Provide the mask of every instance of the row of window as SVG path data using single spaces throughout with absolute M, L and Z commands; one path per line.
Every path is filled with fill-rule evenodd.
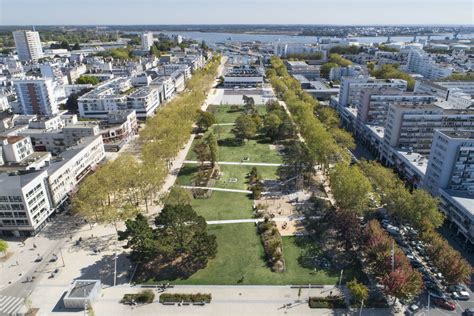
M 3 217 L 15 217 L 26 218 L 27 216 L 26 212 L 0 212 L 0 218 Z
M 24 205 L 22 204 L 0 204 L 0 210 L 24 210 Z

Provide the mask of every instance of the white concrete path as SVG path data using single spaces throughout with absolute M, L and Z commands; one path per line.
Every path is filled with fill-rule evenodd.
M 217 124 L 213 124 L 213 126 L 232 126 L 236 124 L 234 123 L 215 123 Z
M 252 219 L 243 219 L 227 220 L 223 220 L 205 221 L 210 225 L 231 224 L 244 223 L 256 223 L 264 221 L 264 219 L 262 218 L 256 218 Z M 303 216 L 295 217 L 291 216 L 284 216 L 276 217 L 272 218 L 273 221 L 280 222 L 284 222 L 296 220 L 296 221 L 301 220 L 305 219 L 304 218 Z
M 237 193 L 244 193 L 249 194 L 253 192 L 249 190 L 230 189 L 220 188 L 210 187 L 192 186 L 180 186 L 180 187 L 188 189 L 200 189 L 216 191 L 232 192 Z
M 223 165 L 234 165 L 253 166 L 265 166 L 274 167 L 285 166 L 284 164 L 272 163 L 268 163 L 248 162 L 227 162 L 219 161 L 218 164 Z M 197 161 L 189 160 L 184 160 L 183 163 L 188 164 L 198 164 L 201 162 Z M 204 163 L 208 164 L 212 163 L 210 161 L 205 161 Z

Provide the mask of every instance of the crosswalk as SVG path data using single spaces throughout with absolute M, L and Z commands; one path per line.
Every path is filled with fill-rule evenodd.
M 8 296 L 4 296 L 0 295 L 0 315 L 17 315 L 17 313 L 19 313 L 22 308 L 24 304 L 24 300 L 23 298 Z

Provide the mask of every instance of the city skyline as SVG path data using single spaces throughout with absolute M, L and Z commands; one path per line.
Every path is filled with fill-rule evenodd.
M 148 24 L 331 24 L 342 25 L 346 24 L 363 25 L 418 25 L 422 24 L 453 25 L 470 25 L 474 23 L 474 6 L 472 1 L 466 0 L 443 1 L 439 0 L 432 1 L 424 0 L 413 1 L 403 0 L 395 2 L 384 0 L 364 0 L 360 1 L 334 0 L 330 3 L 306 0 L 286 1 L 277 0 L 239 1 L 237 6 L 232 1 L 202 0 L 160 0 L 156 1 L 146 0 L 129 1 L 123 0 L 87 0 L 78 2 L 69 0 L 0 0 L 0 25 L 90 25 L 125 24 L 143 25 Z M 173 14 L 160 15 L 164 11 L 173 12 Z M 74 17 L 69 13 L 74 12 Z

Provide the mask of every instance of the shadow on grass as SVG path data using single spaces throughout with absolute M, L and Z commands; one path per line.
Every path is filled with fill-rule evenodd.
M 218 140 L 218 144 L 219 146 L 230 147 L 239 147 L 243 145 L 243 140 L 231 137 L 230 138 L 226 138 L 224 139 Z

